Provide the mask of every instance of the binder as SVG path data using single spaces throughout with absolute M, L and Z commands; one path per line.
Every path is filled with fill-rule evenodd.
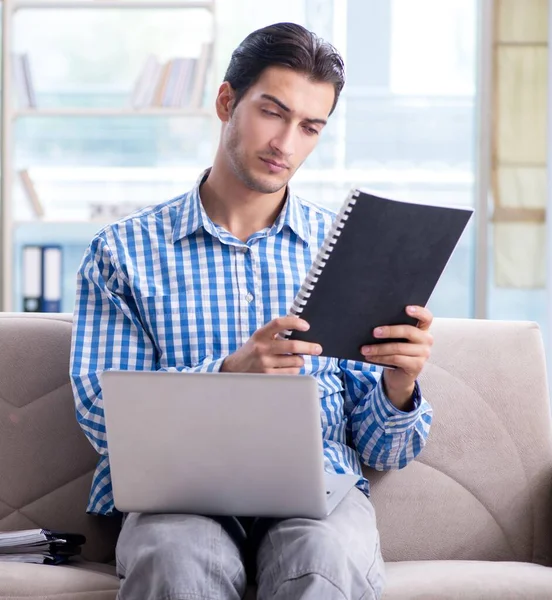
M 86 537 L 82 534 L 53 531 L 46 529 L 33 529 L 29 530 L 0 532 L 0 562 L 17 562 L 41 564 L 65 564 L 73 557 L 81 554 L 82 545 L 86 543 Z
M 389 339 L 374 338 L 373 331 L 378 326 L 406 324 L 416 325 L 417 321 L 405 313 L 407 305 L 426 305 L 461 236 L 473 213 L 473 209 L 423 204 L 386 198 L 354 189 L 343 204 L 290 308 L 290 314 L 299 316 L 310 324 L 310 329 L 305 332 L 295 330 L 285 332 L 284 337 L 318 343 L 322 346 L 324 356 L 360 361 L 367 361 L 360 351 L 362 345 L 390 342 Z
M 42 249 L 42 312 L 61 312 L 62 284 L 62 248 L 59 246 L 44 246 Z
M 41 246 L 35 245 L 25 245 L 22 251 L 22 274 L 23 308 L 23 312 L 42 312 L 42 250 Z

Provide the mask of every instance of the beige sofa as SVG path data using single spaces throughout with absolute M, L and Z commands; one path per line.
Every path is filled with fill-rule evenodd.
M 388 573 L 385 600 L 432 599 L 552 599 L 552 569 L 543 565 L 552 565 L 552 446 L 549 403 L 541 336 L 536 324 L 524 323 L 437 319 L 434 326 L 435 344 L 433 355 L 423 374 L 423 391 L 434 407 L 434 423 L 428 444 L 420 459 L 399 472 L 370 473 Z M 80 531 L 88 537 L 83 561 L 68 567 L 0 563 L 0 599 L 22 598 L 107 600 L 115 598 L 118 584 L 111 562 L 119 525 L 116 520 L 85 515 L 85 505 L 96 456 L 76 424 L 68 371 L 71 324 L 69 315 L 29 315 L 0 313 L 0 531 L 40 526 Z

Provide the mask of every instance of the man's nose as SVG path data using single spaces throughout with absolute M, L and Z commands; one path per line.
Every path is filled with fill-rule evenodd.
M 284 157 L 287 158 L 291 157 L 294 153 L 295 142 L 293 129 L 290 127 L 286 127 L 281 131 L 279 135 L 274 138 L 271 145 L 276 150 Z

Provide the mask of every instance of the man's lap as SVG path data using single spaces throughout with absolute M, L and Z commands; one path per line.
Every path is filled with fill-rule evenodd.
M 220 585 L 228 597 L 233 597 L 230 583 L 235 588 L 236 598 L 244 592 L 246 581 L 246 567 L 250 580 L 258 568 L 259 592 L 265 597 L 270 597 L 289 581 L 310 575 L 323 577 L 340 590 L 345 598 L 362 598 L 362 588 L 376 588 L 365 598 L 379 597 L 383 581 L 383 569 L 374 509 L 364 494 L 354 488 L 328 518 L 319 521 L 310 519 L 237 519 L 230 517 L 211 518 L 193 515 L 163 515 L 131 514 L 125 520 L 117 548 L 117 562 L 120 575 L 126 586 L 125 577 L 142 552 L 150 552 L 149 567 L 160 569 L 159 577 L 170 579 L 169 588 L 176 590 L 185 585 L 200 597 L 226 597 L 215 587 Z M 201 582 L 197 579 L 211 579 L 211 583 Z

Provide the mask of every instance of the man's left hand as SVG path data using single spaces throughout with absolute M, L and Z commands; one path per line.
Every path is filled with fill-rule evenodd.
M 418 327 L 408 325 L 380 326 L 374 330 L 374 336 L 380 338 L 404 338 L 408 342 L 389 342 L 361 347 L 361 352 L 368 362 L 393 366 L 396 369 L 385 369 L 383 375 L 384 387 L 388 398 L 399 410 L 408 411 L 413 409 L 412 395 L 414 391 L 415 382 L 430 355 L 433 338 L 429 330 L 434 317 L 427 308 L 416 306 L 410 306 L 405 309 L 408 315 L 417 319 Z

